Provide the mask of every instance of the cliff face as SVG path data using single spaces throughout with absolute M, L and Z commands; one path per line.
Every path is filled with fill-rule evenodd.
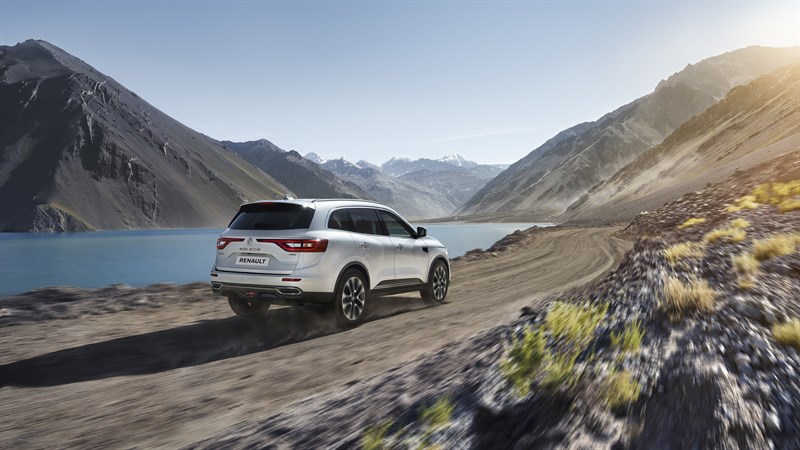
M 226 224 L 241 202 L 271 197 L 287 188 L 211 139 L 190 129 L 163 113 L 111 78 L 97 71 L 87 64 L 47 42 L 30 40 L 12 47 L 0 46 L 0 101 L 2 133 L 0 140 L 0 202 L 3 208 L 0 231 L 60 231 L 101 229 L 221 226 Z
M 654 92 L 617 109 L 594 122 L 581 124 L 564 131 L 510 167 L 482 189 L 460 209 L 460 213 L 482 213 L 521 210 L 532 211 L 553 217 L 562 213 L 595 185 L 607 179 L 647 150 L 659 144 L 679 126 L 718 101 L 732 88 L 749 82 L 782 66 L 796 62 L 797 48 L 773 48 L 749 47 L 707 59 L 688 67 L 658 84 Z

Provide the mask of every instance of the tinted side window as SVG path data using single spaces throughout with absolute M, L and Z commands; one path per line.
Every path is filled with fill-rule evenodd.
M 375 210 L 366 208 L 353 208 L 349 210 L 353 225 L 353 231 L 358 233 L 367 234 L 386 235 L 381 222 Z
M 343 230 L 350 231 L 354 231 L 354 227 L 353 222 L 347 209 L 340 209 L 333 212 L 330 217 L 328 223 L 328 228 L 333 229 Z
M 413 231 L 399 218 L 390 212 L 381 210 L 379 214 L 384 223 L 389 235 L 399 237 L 406 237 L 410 238 L 414 236 Z
M 243 205 L 238 212 L 229 225 L 229 228 L 242 230 L 247 229 L 283 230 L 294 229 L 305 229 L 310 226 L 315 210 L 315 209 L 302 205 L 287 203 L 257 203 L 251 204 Z

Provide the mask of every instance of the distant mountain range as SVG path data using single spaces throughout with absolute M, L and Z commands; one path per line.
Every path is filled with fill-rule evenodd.
M 378 166 L 363 160 L 354 163 L 341 159 L 328 160 L 313 152 L 305 155 L 305 158 L 318 164 L 342 178 L 358 185 L 381 201 L 412 217 L 427 218 L 447 216 L 470 198 L 491 179 L 508 167 L 507 165 L 485 165 L 469 160 L 457 153 L 437 159 L 422 158 L 414 160 L 408 157 L 396 156 Z M 432 194 L 435 195 L 430 199 L 426 198 Z
M 54 231 L 104 229 L 219 226 L 226 224 L 242 202 L 262 198 L 272 198 L 287 188 L 216 141 L 190 129 L 160 111 L 114 80 L 52 44 L 42 41 L 29 40 L 14 46 L 0 46 L 0 126 L 2 130 L 0 164 L 0 231 Z
M 379 166 L 364 160 L 354 162 L 283 150 L 268 141 L 220 142 L 187 128 L 83 61 L 46 42 L 30 40 L 14 46 L 0 46 L 0 206 L 0 231 L 63 231 L 101 229 L 224 226 L 242 202 L 291 194 L 300 197 L 357 197 L 385 202 L 410 218 L 434 218 L 453 214 L 518 217 L 579 222 L 628 220 L 640 210 L 654 208 L 702 185 L 787 152 L 800 152 L 800 53 L 797 47 L 786 49 L 751 47 L 716 56 L 691 65 L 658 84 L 655 91 L 593 121 L 564 130 L 510 167 L 479 164 L 456 154 L 438 159 L 395 157 Z
M 594 186 L 608 179 L 625 166 L 653 147 L 658 145 L 682 124 L 723 98 L 732 88 L 749 82 L 760 76 L 797 61 L 798 48 L 775 48 L 749 47 L 707 59 L 686 68 L 658 84 L 654 92 L 625 105 L 593 122 L 580 124 L 561 132 L 493 179 L 459 209 L 458 214 L 471 214 L 522 211 L 536 214 L 544 218 L 556 219 Z

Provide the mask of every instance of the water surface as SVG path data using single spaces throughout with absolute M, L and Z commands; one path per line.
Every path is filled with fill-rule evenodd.
M 101 287 L 117 283 L 139 286 L 162 282 L 172 282 L 180 284 L 197 281 L 208 281 L 215 255 L 215 242 L 222 229 L 175 229 L 169 230 L 136 230 L 69 233 L 0 233 L 0 295 L 10 295 L 45 286 L 71 286 L 87 288 Z M 446 245 L 452 259 L 476 248 L 486 249 L 507 234 L 535 225 L 548 226 L 552 224 L 515 223 L 483 224 L 425 224 L 429 235 L 437 238 Z

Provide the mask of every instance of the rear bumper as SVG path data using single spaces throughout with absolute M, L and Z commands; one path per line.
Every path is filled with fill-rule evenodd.
M 332 293 L 315 292 L 307 292 L 295 286 L 271 286 L 231 283 L 214 280 L 211 283 L 212 292 L 225 296 L 236 296 L 248 299 L 256 299 L 270 302 L 276 304 L 285 304 L 289 305 L 311 303 L 319 303 L 323 304 L 332 303 L 334 297 Z

